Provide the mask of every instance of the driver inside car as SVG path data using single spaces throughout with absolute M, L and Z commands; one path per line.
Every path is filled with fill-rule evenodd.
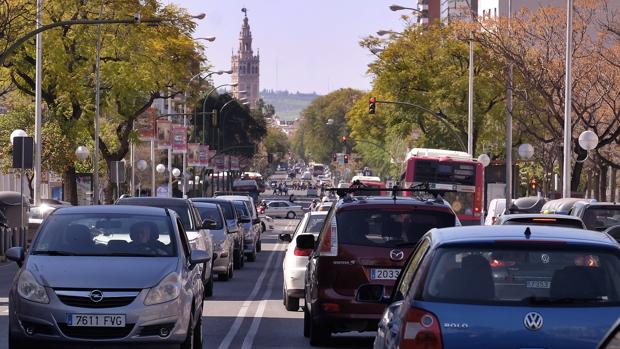
M 130 245 L 141 250 L 145 249 L 154 252 L 159 253 L 167 251 L 167 246 L 158 240 L 159 234 L 157 227 L 154 223 L 150 222 L 139 222 L 133 224 L 130 228 L 130 235 L 131 241 Z

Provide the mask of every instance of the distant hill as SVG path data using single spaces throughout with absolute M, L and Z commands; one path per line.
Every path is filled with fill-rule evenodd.
M 300 112 L 304 109 L 315 99 L 320 96 L 315 93 L 305 93 L 284 91 L 264 90 L 260 92 L 260 97 L 268 104 L 272 104 L 274 107 L 277 115 L 283 120 L 293 120 L 299 117 Z

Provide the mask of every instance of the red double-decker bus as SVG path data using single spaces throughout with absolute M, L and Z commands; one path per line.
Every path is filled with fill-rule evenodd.
M 442 196 L 452 207 L 463 225 L 478 225 L 481 221 L 483 198 L 483 185 L 484 167 L 481 163 L 473 159 L 468 153 L 448 150 L 414 148 L 407 154 L 406 163 L 406 168 L 403 178 L 405 187 L 427 183 L 431 189 L 440 191 L 445 190 Z M 404 195 L 415 195 L 409 192 Z

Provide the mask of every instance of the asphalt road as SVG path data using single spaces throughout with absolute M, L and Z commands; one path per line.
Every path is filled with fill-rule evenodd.
M 298 220 L 275 219 L 275 231 L 266 232 L 263 236 L 263 251 L 253 263 L 246 262 L 244 269 L 235 271 L 234 278 L 226 282 L 216 282 L 214 296 L 205 302 L 203 318 L 204 348 L 226 349 L 231 348 L 311 348 L 307 339 L 303 337 L 303 312 L 286 312 L 282 302 L 282 264 L 286 243 L 278 241 L 277 236 L 280 232 L 294 229 Z M 16 269 L 13 264 L 0 265 L 0 349 L 7 349 L 7 335 L 8 319 L 7 315 L 8 289 Z M 334 335 L 330 348 L 367 348 L 372 346 L 372 334 L 356 334 Z

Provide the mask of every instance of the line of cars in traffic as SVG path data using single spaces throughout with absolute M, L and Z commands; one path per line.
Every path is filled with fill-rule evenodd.
M 223 195 L 213 198 L 182 199 L 178 198 L 122 197 L 113 205 L 65 207 L 55 210 L 43 221 L 28 251 L 16 246 L 7 251 L 7 257 L 17 263 L 20 268 L 11 287 L 9 297 L 9 349 L 34 348 L 110 345 L 116 347 L 124 345 L 190 349 L 202 348 L 202 319 L 203 300 L 213 294 L 215 276 L 224 282 L 233 278 L 234 270 L 243 267 L 245 260 L 254 261 L 261 248 L 262 224 L 251 197 L 240 195 Z
M 293 234 L 280 234 L 280 239 L 289 243 L 283 265 L 283 303 L 288 311 L 304 311 L 304 334 L 314 347 L 328 344 L 333 333 L 356 331 L 377 331 L 374 348 L 597 348 L 617 348 L 620 341 L 616 321 L 620 315 L 620 245 L 608 233 L 590 230 L 579 217 L 539 214 L 502 216 L 493 226 L 462 227 L 453 210 L 442 200 L 402 197 L 352 197 L 347 195 L 332 205 L 329 211 L 306 213 Z

